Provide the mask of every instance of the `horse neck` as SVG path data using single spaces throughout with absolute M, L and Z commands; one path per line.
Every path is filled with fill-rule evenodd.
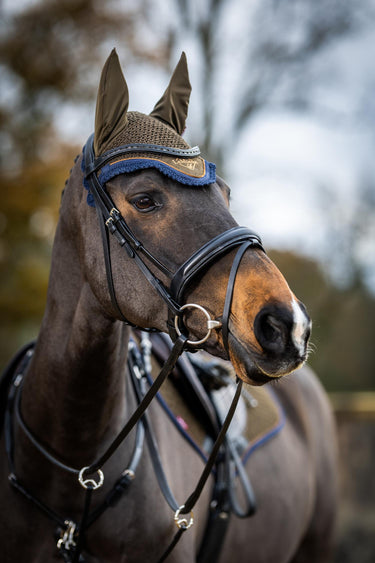
M 103 450 L 124 421 L 126 407 L 125 376 L 128 330 L 123 324 L 106 318 L 82 273 L 77 249 L 65 221 L 61 218 L 57 229 L 53 253 L 46 309 L 34 356 L 23 385 L 21 409 L 24 419 L 34 433 L 58 455 L 63 456 L 69 452 L 66 462 L 78 467 L 95 459 L 99 451 Z

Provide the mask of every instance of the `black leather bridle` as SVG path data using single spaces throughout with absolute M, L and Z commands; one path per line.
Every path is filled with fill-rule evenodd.
M 118 435 L 97 461 L 79 470 L 68 466 L 52 455 L 32 433 L 23 420 L 19 408 L 22 377 L 28 363 L 27 357 L 21 376 L 17 376 L 12 385 L 6 412 L 6 446 L 10 469 L 9 481 L 11 485 L 32 502 L 45 514 L 64 528 L 65 522 L 52 510 L 35 497 L 17 478 L 13 457 L 14 446 L 12 424 L 12 417 L 15 409 L 19 426 L 34 445 L 51 463 L 78 476 L 78 480 L 86 491 L 85 501 L 81 521 L 77 531 L 73 522 L 68 521 L 68 526 L 57 544 L 61 554 L 67 562 L 77 563 L 82 560 L 81 554 L 84 531 L 106 510 L 107 502 L 100 506 L 91 514 L 89 510 L 93 491 L 102 485 L 104 477 L 101 469 L 136 425 L 138 440 L 143 441 L 142 421 L 146 410 L 165 380 L 172 371 L 180 355 L 188 348 L 197 349 L 206 341 L 214 328 L 222 328 L 223 341 L 229 358 L 228 327 L 235 280 L 241 260 L 247 249 L 255 247 L 264 251 L 259 235 L 244 227 L 235 227 L 220 234 L 202 246 L 173 273 L 143 246 L 131 230 L 98 177 L 99 170 L 114 158 L 133 152 L 147 152 L 177 156 L 181 158 L 199 155 L 199 148 L 177 149 L 148 144 L 128 145 L 111 150 L 95 159 L 92 135 L 86 144 L 84 155 L 84 170 L 85 178 L 95 202 L 102 235 L 107 281 L 112 304 L 121 320 L 133 326 L 124 316 L 117 301 L 112 273 L 109 235 L 114 235 L 119 244 L 136 263 L 146 278 L 166 303 L 169 311 L 168 330 L 174 343 L 169 356 L 150 388 L 139 392 L 139 404 Z M 187 287 L 196 277 L 227 252 L 238 247 L 230 272 L 221 322 L 213 319 L 201 305 L 183 303 Z M 238 381 L 236 393 L 197 485 L 183 505 L 176 510 L 174 519 L 179 529 L 172 541 L 159 559 L 159 563 L 167 558 L 184 532 L 190 527 L 192 520 L 182 516 L 191 513 L 215 464 L 216 458 L 223 444 L 241 393 L 242 381 Z M 188 340 L 186 328 L 183 324 L 183 313 L 186 308 L 197 308 L 207 317 L 207 335 L 200 340 Z M 139 462 L 141 448 L 136 447 L 129 467 L 109 493 L 108 506 L 131 481 L 130 474 Z M 143 257 L 171 280 L 169 290 L 145 263 Z M 92 477 L 95 473 L 99 477 L 99 481 Z M 156 330 L 152 327 L 141 330 Z M 77 542 L 73 541 L 77 534 Z
M 85 180 L 94 199 L 101 228 L 108 287 L 113 306 L 120 318 L 128 324 L 133 325 L 124 316 L 117 300 L 112 273 L 109 238 L 109 234 L 114 235 L 120 245 L 125 248 L 129 257 L 134 260 L 148 281 L 159 294 L 168 306 L 169 313 L 168 328 L 171 337 L 174 342 L 180 332 L 186 334 L 187 330 L 183 325 L 183 311 L 189 307 L 202 307 L 191 304 L 183 304 L 184 295 L 188 285 L 215 261 L 235 247 L 241 246 L 240 258 L 248 248 L 258 248 L 264 251 L 260 237 L 256 233 L 245 227 L 235 227 L 221 233 L 202 246 L 173 273 L 144 246 L 131 230 L 125 219 L 118 210 L 109 194 L 101 183 L 98 173 L 103 166 L 115 158 L 134 152 L 145 152 L 164 155 L 173 155 L 182 158 L 200 155 L 199 148 L 180 149 L 150 144 L 138 144 L 127 145 L 110 150 L 99 157 L 95 157 L 93 145 L 94 139 L 93 134 L 87 142 L 84 152 L 84 166 Z M 197 341 L 188 340 L 188 346 L 196 347 L 205 341 L 213 328 L 220 328 L 223 323 L 224 342 L 227 348 L 228 325 L 230 304 L 225 308 L 222 322 L 215 321 L 208 316 L 207 323 L 208 332 L 204 339 Z M 143 257 L 152 263 L 154 267 L 168 277 L 171 281 L 169 290 L 146 264 Z M 240 260 L 236 258 L 238 264 L 229 285 L 233 286 Z M 232 296 L 234 289 L 228 287 Z M 149 328 L 141 330 L 154 330 Z

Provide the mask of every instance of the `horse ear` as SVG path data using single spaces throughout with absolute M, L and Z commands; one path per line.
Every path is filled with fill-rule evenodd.
M 123 129 L 127 121 L 127 113 L 129 102 L 128 88 L 120 66 L 119 60 L 115 49 L 113 49 L 103 68 L 100 81 L 97 99 L 95 122 L 94 149 L 96 156 L 104 153 L 111 140 Z
M 184 51 L 175 69 L 168 86 L 161 99 L 158 101 L 150 115 L 168 124 L 181 135 L 184 130 L 188 111 L 188 107 L 191 90 L 191 85 L 189 79 L 186 56 Z

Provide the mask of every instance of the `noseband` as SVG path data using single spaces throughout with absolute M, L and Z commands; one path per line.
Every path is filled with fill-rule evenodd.
M 208 339 L 213 328 L 219 328 L 223 325 L 224 344 L 229 355 L 227 340 L 229 314 L 236 274 L 242 257 L 247 248 L 258 248 L 264 251 L 260 237 L 255 233 L 245 227 L 235 227 L 223 232 L 202 246 L 173 273 L 149 251 L 144 246 L 131 230 L 98 177 L 99 170 L 114 158 L 133 152 L 144 152 L 173 155 L 181 158 L 195 156 L 200 154 L 198 147 L 190 149 L 180 149 L 148 144 L 127 145 L 113 149 L 95 159 L 93 144 L 94 139 L 91 135 L 85 147 L 84 156 L 85 180 L 94 199 L 99 219 L 102 237 L 108 288 L 113 306 L 120 318 L 129 325 L 135 326 L 124 317 L 116 297 L 112 272 L 109 237 L 109 233 L 114 235 L 121 247 L 125 248 L 128 256 L 134 260 L 146 278 L 168 306 L 169 316 L 167 325 L 170 336 L 174 342 L 180 333 L 187 335 L 187 330 L 183 323 L 183 313 L 188 308 L 195 308 L 203 312 L 207 319 L 207 334 L 200 340 L 188 340 L 188 346 L 196 348 Z M 184 295 L 188 285 L 214 262 L 232 249 L 238 247 L 241 258 L 234 260 L 229 280 L 222 321 L 212 319 L 207 311 L 199 305 L 191 304 L 183 304 Z M 168 277 L 171 281 L 169 290 L 146 264 L 143 257 L 153 264 L 155 268 Z M 236 263 L 236 271 L 232 269 Z M 151 328 L 141 330 L 157 330 Z

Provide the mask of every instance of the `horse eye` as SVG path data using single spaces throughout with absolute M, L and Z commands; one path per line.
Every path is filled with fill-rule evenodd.
M 151 197 L 144 195 L 138 197 L 132 201 L 132 205 L 138 210 L 142 212 L 145 212 L 154 210 L 158 205 Z

